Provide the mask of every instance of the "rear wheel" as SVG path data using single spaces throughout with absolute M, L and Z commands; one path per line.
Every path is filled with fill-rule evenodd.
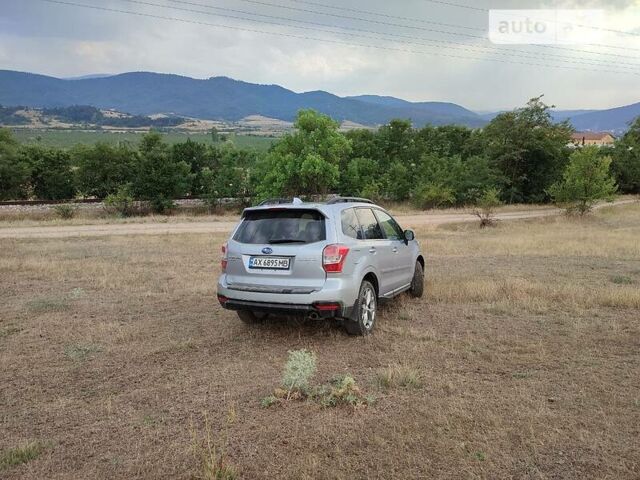
M 422 265 L 419 261 L 416 261 L 414 273 L 409 291 L 410 295 L 417 298 L 422 297 L 424 289 L 424 271 Z
M 247 324 L 255 324 L 260 322 L 266 318 L 267 314 L 263 313 L 246 310 L 241 310 L 236 312 L 241 321 Z
M 358 335 L 362 336 L 370 334 L 375 324 L 377 309 L 377 297 L 375 289 L 371 283 L 367 281 L 363 281 L 361 285 L 357 302 L 355 307 L 354 318 L 345 321 L 345 327 L 348 333 L 352 335 Z

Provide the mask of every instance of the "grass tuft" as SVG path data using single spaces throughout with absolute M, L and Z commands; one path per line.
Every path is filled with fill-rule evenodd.
M 22 446 L 11 448 L 4 450 L 0 453 L 0 470 L 14 466 L 26 463 L 37 458 L 45 448 L 40 442 L 32 442 Z
M 422 387 L 422 383 L 419 371 L 415 369 L 405 366 L 393 365 L 380 370 L 376 374 L 376 382 L 379 388 L 386 390 L 393 388 L 417 389 Z
M 64 352 L 67 357 L 73 360 L 78 361 L 84 361 L 93 354 L 101 351 L 100 347 L 96 345 L 90 344 L 83 345 L 79 344 L 66 345 Z
M 619 275 L 615 275 L 610 278 L 611 282 L 618 285 L 631 285 L 635 283 L 635 281 L 631 278 L 627 276 Z
M 69 304 L 65 298 L 36 298 L 38 299 L 31 300 L 27 302 L 27 306 L 32 312 L 36 313 L 59 312 L 67 310 L 69 308 Z
M 228 429 L 235 419 L 235 411 L 230 409 L 227 416 L 224 434 L 215 438 L 207 414 L 204 415 L 204 434 L 201 438 L 192 421 L 190 426 L 192 441 L 192 449 L 198 463 L 199 473 L 193 477 L 202 480 L 235 480 L 239 478 L 237 471 L 228 461 L 226 450 L 228 442 Z

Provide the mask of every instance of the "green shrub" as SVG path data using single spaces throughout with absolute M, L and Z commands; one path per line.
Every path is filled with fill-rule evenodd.
M 63 219 L 71 219 L 76 215 L 77 211 L 77 207 L 73 205 L 69 204 L 61 204 L 53 206 L 53 210 L 57 216 Z
M 500 192 L 494 188 L 489 188 L 483 192 L 483 194 L 478 198 L 473 212 L 480 220 L 480 227 L 483 228 L 495 225 L 495 210 L 498 206 L 502 205 L 502 201 L 500 199 Z
M 600 157 L 598 147 L 586 147 L 574 152 L 571 156 L 562 180 L 556 183 L 548 190 L 555 203 L 564 206 L 569 213 L 577 213 L 583 216 L 590 211 L 598 200 L 610 200 L 616 192 L 617 188 L 610 172 L 611 157 Z
M 309 381 L 316 371 L 316 358 L 315 354 L 304 349 L 289 352 L 289 356 L 286 364 L 282 382 L 283 386 L 290 394 L 296 391 L 306 393 L 309 387 Z
M 420 209 L 430 209 L 454 205 L 456 198 L 453 189 L 439 185 L 429 184 L 419 188 L 413 197 L 413 202 L 414 206 Z
M 119 215 L 123 217 L 131 216 L 134 212 L 134 200 L 130 183 L 119 186 L 116 192 L 108 195 L 103 202 L 105 210 L 110 213 Z

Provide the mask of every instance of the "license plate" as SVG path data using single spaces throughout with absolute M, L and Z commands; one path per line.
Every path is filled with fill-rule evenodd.
M 282 257 L 272 257 L 258 256 L 256 257 L 250 257 L 249 262 L 249 268 L 254 268 L 284 270 L 288 270 L 290 266 L 290 258 Z

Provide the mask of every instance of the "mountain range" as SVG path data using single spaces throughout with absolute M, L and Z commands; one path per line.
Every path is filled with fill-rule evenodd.
M 212 77 L 208 79 L 196 79 L 177 75 L 146 72 L 134 72 L 115 75 L 90 75 L 68 79 L 63 79 L 37 74 L 5 70 L 0 70 L 0 105 L 48 108 L 87 105 L 105 109 L 112 109 L 137 115 L 149 115 L 163 113 L 208 120 L 237 121 L 253 114 L 292 122 L 300 108 L 311 108 L 329 115 L 339 121 L 349 121 L 369 126 L 384 124 L 394 118 L 410 118 L 415 126 L 454 124 L 476 127 L 484 126 L 495 114 L 479 114 L 454 103 L 440 102 L 411 102 L 394 97 L 370 95 L 342 97 L 323 91 L 297 93 L 277 85 L 253 84 L 225 77 Z M 559 111 L 553 112 L 555 120 L 569 119 L 578 130 L 623 132 L 634 118 L 640 115 L 640 103 L 602 111 L 585 110 Z

